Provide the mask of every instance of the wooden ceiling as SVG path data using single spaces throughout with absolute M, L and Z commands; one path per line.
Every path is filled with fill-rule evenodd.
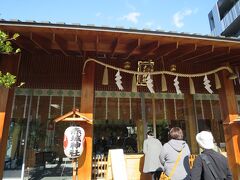
M 24 51 L 31 54 L 42 53 L 40 54 L 54 55 L 73 56 L 83 58 L 85 59 L 89 57 L 101 60 L 101 59 L 116 60 L 127 60 L 131 61 L 140 60 L 157 60 L 164 59 L 165 64 L 189 64 L 197 65 L 202 64 L 209 64 L 218 66 L 227 62 L 234 66 L 240 65 L 240 41 L 236 39 L 196 35 L 192 35 L 181 33 L 177 33 L 154 31 L 135 30 L 131 29 L 109 28 L 91 26 L 69 25 L 42 23 L 11 21 L 6 21 L 2 20 L 0 23 L 0 29 L 10 34 L 18 32 L 20 36 L 15 43 Z

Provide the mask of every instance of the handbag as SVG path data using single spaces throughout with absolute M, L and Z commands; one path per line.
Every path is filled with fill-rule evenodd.
M 160 177 L 160 180 L 169 180 L 172 179 L 163 172 L 162 173 Z
M 174 173 L 181 158 L 182 152 L 182 150 L 181 150 L 178 155 L 176 162 L 175 162 L 173 167 L 168 177 L 165 173 L 165 172 L 162 173 L 160 177 L 160 180 L 171 180 L 171 176 L 172 177 Z

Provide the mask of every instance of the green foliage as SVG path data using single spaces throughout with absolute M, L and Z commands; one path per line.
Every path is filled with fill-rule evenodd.
M 0 30 L 0 54 L 15 54 L 21 52 L 21 50 L 19 48 L 15 49 L 13 48 L 11 40 L 12 41 L 16 40 L 19 36 L 19 35 L 20 34 L 16 33 L 11 37 L 4 32 Z M 16 76 L 13 75 L 8 72 L 6 74 L 2 74 L 1 70 L 0 72 L 0 85 L 5 86 L 3 87 L 10 88 L 16 81 Z
M 0 30 L 0 53 L 9 54 L 14 53 L 18 53 L 22 51 L 19 48 L 15 49 L 12 47 L 12 42 L 10 42 L 16 40 L 19 36 L 19 35 L 20 34 L 16 33 L 11 37 L 4 32 Z
M 4 74 L 1 73 L 1 70 L 0 73 L 0 85 L 1 85 L 7 88 L 10 88 L 12 84 L 13 85 L 16 81 L 16 76 L 13 75 L 8 72 L 4 75 Z
M 169 128 L 168 121 L 166 120 L 160 120 L 157 126 L 157 131 L 158 135 L 157 138 L 158 136 L 160 140 L 163 144 L 167 142 L 168 140 L 168 134 Z

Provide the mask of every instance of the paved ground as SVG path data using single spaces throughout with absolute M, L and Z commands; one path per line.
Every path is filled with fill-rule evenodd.
M 30 180 L 71 180 L 72 178 L 72 165 L 71 161 L 67 160 L 60 164 L 46 164 L 45 168 L 43 167 L 39 167 L 28 169 L 25 170 L 25 178 L 23 179 Z M 21 175 L 21 168 L 17 169 L 19 170 L 5 170 L 3 180 L 16 180 L 20 179 Z
M 6 170 L 5 172 L 4 170 L 4 175 L 3 180 L 16 180 L 20 179 L 21 175 L 21 170 Z

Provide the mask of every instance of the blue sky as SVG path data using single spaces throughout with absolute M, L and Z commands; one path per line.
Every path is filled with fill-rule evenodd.
M 4 19 L 8 20 L 13 19 L 18 19 L 22 21 L 33 20 L 38 22 L 45 21 L 49 21 L 53 23 L 64 22 L 68 24 L 79 23 L 83 25 L 94 24 L 97 26 L 108 26 L 112 27 L 121 26 L 125 28 L 136 28 L 141 29 L 145 28 L 154 30 L 159 29 L 167 31 L 185 32 L 190 33 L 210 34 L 210 30 L 208 20 L 208 13 L 213 7 L 217 0 L 120 0 L 61 0 L 6 0 L 1 3 L 0 10 L 0 19 Z

